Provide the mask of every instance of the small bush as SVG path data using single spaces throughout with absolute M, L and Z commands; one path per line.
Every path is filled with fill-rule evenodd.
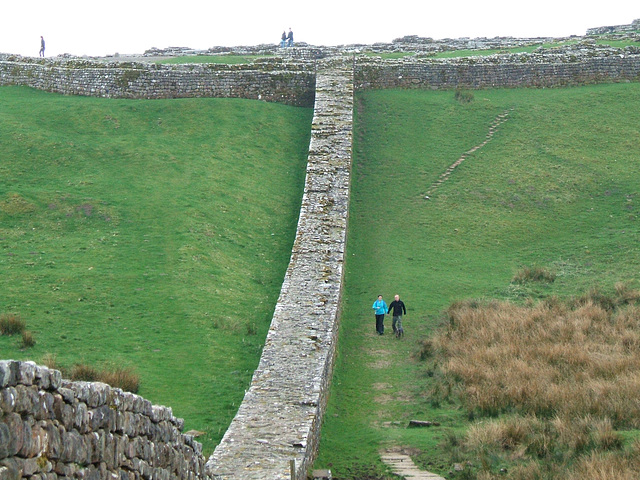
M 21 334 L 25 331 L 26 325 L 19 315 L 13 314 L 2 314 L 0 317 L 0 333 L 3 335 L 10 335 Z
M 422 361 L 432 357 L 434 353 L 433 349 L 433 345 L 430 339 L 424 339 L 419 341 L 419 350 L 416 356 Z
M 474 94 L 470 91 L 459 88 L 457 88 L 455 92 L 455 99 L 459 102 L 465 104 L 473 102 L 474 98 Z
M 120 367 L 111 367 L 100 372 L 98 377 L 98 381 L 108 384 L 113 387 L 122 389 L 122 390 L 133 393 L 137 393 L 140 385 L 140 377 L 132 368 Z
M 252 336 L 257 334 L 257 325 L 254 323 L 248 323 L 246 327 L 246 333 L 248 336 Z
M 531 282 L 553 283 L 556 278 L 556 274 L 542 267 L 526 267 L 516 273 L 512 280 L 513 283 L 523 284 Z
M 86 381 L 91 382 L 98 381 L 99 375 L 99 371 L 95 368 L 91 366 L 83 364 L 77 364 L 72 367 L 71 373 L 71 380 Z
M 55 354 L 50 353 L 46 353 L 42 358 L 39 363 L 45 366 L 50 369 L 57 370 L 61 370 L 61 369 L 57 362 L 57 355 Z
M 104 369 L 100 370 L 91 366 L 83 364 L 77 364 L 72 368 L 71 375 L 71 379 L 80 381 L 97 382 L 105 383 L 115 388 L 119 388 L 125 391 L 133 393 L 137 393 L 140 385 L 140 376 L 131 368 L 115 366 L 108 366 Z
M 22 339 L 21 348 L 30 348 L 34 346 L 35 346 L 36 342 L 32 332 L 26 330 L 22 332 Z

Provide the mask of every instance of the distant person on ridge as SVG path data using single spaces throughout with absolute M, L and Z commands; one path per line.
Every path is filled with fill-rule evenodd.
M 289 28 L 289 32 L 287 37 L 288 41 L 288 47 L 292 47 L 293 45 L 293 33 L 291 28 Z
M 286 32 L 283 30 L 281 38 L 280 47 L 283 48 L 286 46 L 287 36 Z
M 40 42 L 41 46 L 39 51 L 39 55 L 40 57 L 44 57 L 45 55 L 45 41 L 43 37 L 44 36 L 40 36 L 41 40 Z
M 383 299 L 382 295 L 379 295 L 377 299 L 373 304 L 373 307 L 376 319 L 376 330 L 379 336 L 384 334 L 384 325 L 383 323 L 385 314 L 387 313 L 388 309 L 386 302 Z
M 404 302 L 400 299 L 399 295 L 396 294 L 393 302 L 389 305 L 387 313 L 391 313 L 393 309 L 393 317 L 392 326 L 394 334 L 403 334 L 402 319 L 403 312 L 406 315 L 406 308 Z

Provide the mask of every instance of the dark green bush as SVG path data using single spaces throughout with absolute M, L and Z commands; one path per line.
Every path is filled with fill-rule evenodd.
M 25 331 L 26 325 L 19 315 L 15 314 L 2 314 L 0 317 L 0 334 L 5 335 L 11 335 L 20 334 Z
M 455 98 L 458 102 L 466 104 L 466 103 L 470 103 L 474 101 L 474 96 L 473 92 L 459 88 L 457 88 L 455 92 Z

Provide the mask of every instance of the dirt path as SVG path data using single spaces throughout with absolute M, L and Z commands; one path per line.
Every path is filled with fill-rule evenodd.
M 465 161 L 467 157 L 483 147 L 491 140 L 500 125 L 508 120 L 509 110 L 497 116 L 491 125 L 484 141 L 480 144 L 475 146 L 466 152 L 443 173 L 439 178 L 429 189 L 425 198 L 428 199 L 439 186 L 444 183 L 458 166 Z
M 403 477 L 408 480 L 445 480 L 444 477 L 419 469 L 414 463 L 410 456 L 396 452 L 381 452 L 381 458 L 384 463 L 390 466 L 393 472 L 394 473 Z

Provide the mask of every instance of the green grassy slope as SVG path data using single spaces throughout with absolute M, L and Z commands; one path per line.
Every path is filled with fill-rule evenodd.
M 380 448 L 404 447 L 410 453 L 428 452 L 420 458 L 433 470 L 446 474 L 450 466 L 436 447 L 451 433 L 467 427 L 466 415 L 454 405 L 440 404 L 431 389 L 430 368 L 415 358 L 419 340 L 428 336 L 440 324 L 440 311 L 456 299 L 475 298 L 519 299 L 580 294 L 595 284 L 609 290 L 620 280 L 637 288 L 640 247 L 638 228 L 640 173 L 638 136 L 640 84 L 619 84 L 548 90 L 490 90 L 473 92 L 474 101 L 468 104 L 457 103 L 453 92 L 381 91 L 360 93 L 357 98 L 354 165 L 346 278 L 338 359 L 316 468 L 332 468 L 335 478 L 381 478 L 386 470 L 377 459 Z M 405 319 L 406 339 L 375 335 L 372 303 L 380 292 L 389 303 L 398 292 L 410 310 Z M 495 117 L 505 112 L 510 114 L 487 145 L 469 156 L 427 200 L 425 195 L 443 172 L 463 154 L 483 142 Z M 510 282 L 520 267 L 540 265 L 558 274 L 555 283 L 525 286 Z M 440 421 L 441 427 L 429 429 L 406 429 L 407 421 L 413 419 Z
M 138 101 L 58 96 L 20 87 L 2 87 L 0 95 L 0 313 L 18 313 L 36 337 L 36 347 L 22 351 L 15 337 L 0 337 L 0 358 L 39 360 L 52 353 L 63 368 L 81 362 L 100 367 L 108 363 L 135 368 L 141 378 L 140 394 L 158 404 L 172 406 L 175 415 L 186 419 L 186 428 L 204 431 L 206 435 L 200 438 L 208 452 L 219 440 L 239 405 L 257 362 L 290 255 L 303 187 L 312 110 L 246 100 L 200 99 Z

